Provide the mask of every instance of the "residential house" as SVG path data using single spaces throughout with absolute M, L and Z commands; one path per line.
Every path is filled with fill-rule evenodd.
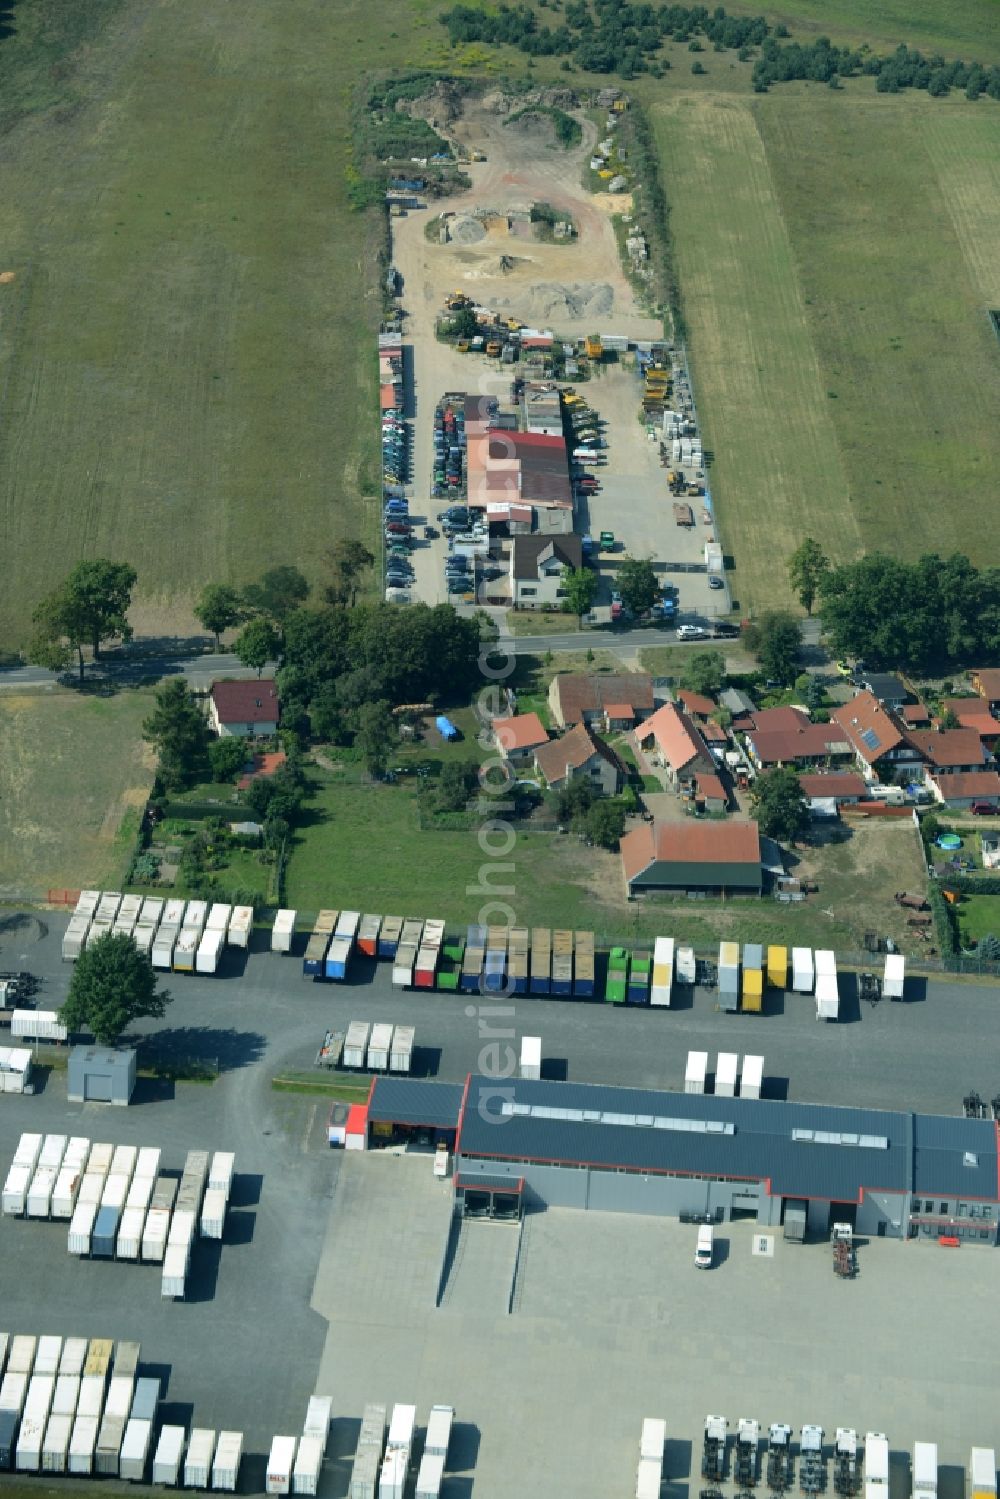
M 717 710 L 717 706 L 711 698 L 688 690 L 680 690 L 677 694 L 677 699 L 688 716 L 697 721 L 709 719 Z
M 975 730 L 970 727 L 940 731 L 928 730 L 911 730 L 908 738 L 926 765 L 928 774 L 940 772 L 952 773 L 980 771 L 990 758 Z
M 1000 721 L 991 714 L 982 699 L 978 697 L 949 698 L 942 701 L 942 711 L 953 714 L 960 727 L 976 732 L 985 748 L 991 753 L 995 752 L 1000 739 Z
M 598 792 L 611 796 L 618 791 L 625 778 L 624 768 L 618 757 L 605 741 L 582 724 L 578 724 L 559 739 L 549 741 L 534 751 L 535 765 L 544 778 L 549 789 L 559 790 L 574 779 L 583 778 Z
M 273 735 L 277 730 L 280 717 L 280 704 L 275 682 L 271 679 L 220 680 L 213 684 L 210 692 L 208 709 L 211 728 L 221 737 L 235 736 L 264 737 Z
M 644 749 L 652 744 L 651 761 L 663 766 L 674 789 L 690 789 L 697 773 L 716 774 L 717 765 L 700 731 L 687 714 L 675 703 L 666 703 L 638 726 L 635 732 L 636 742 Z
M 794 706 L 755 711 L 751 726 L 746 729 L 746 747 L 751 760 L 759 771 L 786 766 L 816 766 L 835 762 L 849 763 L 853 751 L 837 723 L 813 723 L 805 711 Z
M 535 750 L 548 742 L 548 733 L 537 714 L 529 713 L 521 715 L 494 719 L 491 726 L 494 741 L 503 759 L 514 765 L 530 764 L 533 759 Z
M 799 777 L 802 793 L 810 803 L 819 802 L 832 802 L 837 805 L 854 804 L 868 797 L 868 787 L 862 776 L 855 772 L 806 773 Z
M 742 690 L 730 687 L 725 689 L 720 693 L 719 700 L 720 706 L 726 709 L 731 715 L 733 728 L 742 728 L 746 719 L 754 715 L 756 709 L 752 699 Z
M 913 728 L 930 727 L 930 714 L 924 703 L 919 703 L 903 704 L 898 710 L 901 722 L 908 727 Z
M 885 706 L 898 710 L 904 703 L 908 695 L 906 687 L 895 675 L 873 672 L 864 674 L 861 679 L 863 688 Z
M 565 571 L 582 567 L 582 539 L 576 534 L 555 535 L 517 534 L 512 539 L 510 551 L 511 600 L 515 608 L 531 609 L 560 604 L 564 597 L 563 576 Z
M 623 731 L 632 727 L 636 720 L 636 714 L 631 704 L 627 702 L 621 703 L 615 703 L 608 702 L 604 706 L 602 723 L 607 732 Z
M 644 673 L 598 674 L 563 673 L 554 676 L 549 688 L 548 699 L 553 721 L 561 727 L 568 727 L 581 722 L 593 726 L 604 721 L 607 705 L 614 705 L 618 715 L 624 706 L 632 709 L 631 723 L 653 712 L 654 702 L 652 677 Z
M 991 713 L 1000 713 L 1000 668 L 982 668 L 970 673 L 970 679 L 972 687 L 985 701 Z
M 643 823 L 622 836 L 620 845 L 623 875 L 627 897 L 660 891 L 702 891 L 710 893 L 760 894 L 763 883 L 760 842 L 755 822 L 709 822 L 688 819 L 675 823 Z
M 934 794 L 937 800 L 952 809 L 966 809 L 976 802 L 986 801 L 1000 806 L 1000 773 L 993 770 L 982 770 L 951 773 L 928 769 L 926 777 L 927 786 Z
M 918 767 L 923 758 L 922 752 L 912 741 L 913 731 L 908 730 L 897 714 L 881 704 L 869 692 L 863 692 L 833 712 L 830 720 L 842 729 L 861 772 L 870 783 L 884 773 L 890 776 L 900 766 Z
M 697 772 L 694 777 L 696 803 L 708 814 L 722 814 L 728 809 L 728 797 L 723 783 L 718 774 L 711 772 Z

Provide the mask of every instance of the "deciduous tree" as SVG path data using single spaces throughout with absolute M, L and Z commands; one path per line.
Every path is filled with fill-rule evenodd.
M 60 1019 L 70 1032 L 90 1031 L 101 1045 L 113 1045 L 132 1022 L 139 1018 L 162 1018 L 171 995 L 159 989 L 149 958 L 139 952 L 130 936 L 108 933 L 89 943 L 75 964 L 66 1000 L 60 1011 Z
M 256 670 L 259 678 L 267 662 L 277 659 L 281 649 L 281 635 L 268 618 L 259 617 L 250 620 L 243 628 L 233 644 L 234 653 L 243 665 Z
M 589 568 L 582 567 L 577 569 L 568 569 L 564 572 L 562 584 L 566 605 L 571 612 L 577 615 L 578 620 L 582 625 L 582 619 L 591 609 L 598 585 L 597 575 Z
M 624 605 L 635 614 L 642 614 L 650 609 L 659 596 L 660 591 L 658 581 L 651 562 L 644 559 L 636 559 L 626 556 L 619 566 L 616 582 Z
M 154 711 L 143 721 L 142 735 L 157 751 L 160 774 L 166 789 L 179 790 L 194 784 L 205 771 L 209 732 L 205 714 L 184 681 L 179 678 L 172 678 L 156 690 Z
M 803 838 L 809 829 L 810 816 L 798 775 L 793 768 L 783 767 L 767 771 L 758 776 L 751 789 L 752 810 L 760 830 L 765 836 L 790 842 Z
M 819 586 L 823 576 L 829 569 L 829 561 L 818 542 L 807 536 L 788 559 L 788 572 L 790 581 L 803 607 L 810 616 L 819 591 Z
M 126 617 L 137 575 L 131 566 L 103 558 L 78 563 L 62 584 L 40 602 L 33 614 L 35 632 L 29 652 L 32 660 L 53 670 L 64 670 L 73 652 L 77 652 L 80 681 L 84 676 L 83 645 L 90 645 L 95 660 L 99 659 L 101 643 L 114 639 L 131 640 L 133 631 Z
M 281 625 L 292 611 L 302 605 L 309 596 L 310 585 L 299 569 L 290 565 L 282 565 L 266 571 L 258 582 L 244 588 L 243 598 L 250 608 L 268 617 Z
M 242 622 L 247 616 L 241 595 L 235 588 L 226 584 L 213 583 L 205 586 L 193 612 L 200 623 L 215 636 L 216 649 L 220 649 L 222 632 Z
M 397 726 L 389 704 L 385 699 L 366 703 L 357 710 L 355 743 L 362 753 L 368 772 L 374 776 L 383 774 L 387 766 L 389 755 L 397 740 Z
M 326 558 L 332 572 L 332 581 L 324 590 L 328 603 L 353 606 L 356 602 L 359 580 L 362 575 L 374 566 L 375 560 L 374 554 L 360 541 L 353 539 L 340 539 L 330 548 Z
M 725 660 L 721 652 L 714 650 L 692 652 L 690 656 L 686 657 L 680 679 L 681 686 L 686 690 L 705 695 L 714 696 L 721 687 L 725 672 Z
M 767 678 L 788 686 L 795 680 L 801 639 L 798 621 L 789 613 L 782 611 L 764 613 L 744 631 L 744 640 L 756 656 Z

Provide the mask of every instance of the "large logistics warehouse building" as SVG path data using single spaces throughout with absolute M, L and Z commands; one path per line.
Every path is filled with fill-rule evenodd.
M 861 1235 L 899 1237 L 945 1237 L 995 1245 L 1000 1214 L 998 1126 L 990 1121 L 853 1108 L 474 1075 L 468 1078 L 456 1113 L 454 1088 L 448 1087 L 447 1109 L 432 1105 L 436 1084 L 391 1080 L 391 1099 L 381 1079 L 374 1083 L 370 1106 L 380 1134 L 390 1129 L 392 1112 L 416 1114 L 405 1102 L 407 1088 L 419 1087 L 428 1128 L 454 1145 L 456 1193 L 476 1193 L 477 1212 L 486 1194 L 517 1194 L 524 1208 L 556 1206 L 726 1221 L 746 1217 L 770 1228 L 782 1224 L 787 1203 L 806 1203 L 809 1232 L 825 1235 L 831 1222 L 850 1221 Z

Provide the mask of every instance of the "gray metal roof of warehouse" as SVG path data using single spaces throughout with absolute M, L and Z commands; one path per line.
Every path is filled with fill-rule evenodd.
M 375 1080 L 368 1116 L 370 1121 L 402 1123 L 452 1130 L 457 1127 L 465 1085 L 390 1076 L 379 1076 Z
M 468 1156 L 767 1181 L 772 1195 L 856 1201 L 862 1189 L 999 1200 L 997 1130 L 991 1122 L 853 1108 L 518 1079 L 501 1081 L 474 1075 L 462 1115 L 459 1156 Z

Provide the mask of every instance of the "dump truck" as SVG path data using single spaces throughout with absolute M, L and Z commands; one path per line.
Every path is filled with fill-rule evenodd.
M 801 1428 L 800 1441 L 799 1488 L 804 1494 L 820 1494 L 826 1486 L 826 1470 L 823 1455 L 824 1429 L 817 1425 L 805 1425 Z
M 728 1421 L 724 1416 L 708 1415 L 705 1421 L 702 1462 L 702 1477 L 714 1483 L 721 1482 L 724 1477 Z
M 858 1493 L 860 1488 L 860 1467 L 858 1459 L 858 1438 L 855 1430 L 846 1428 L 838 1428 L 836 1434 L 836 1442 L 834 1454 L 834 1487 L 837 1494 L 843 1499 L 850 1499 Z
M 741 1490 L 750 1489 L 757 1484 L 757 1458 L 760 1428 L 757 1420 L 742 1417 L 738 1422 L 735 1454 L 734 1459 L 734 1477 L 737 1485 Z
M 769 1427 L 769 1445 L 768 1449 L 766 1479 L 768 1487 L 775 1492 L 784 1492 L 790 1486 L 792 1479 L 791 1440 L 791 1428 L 788 1424 L 774 1423 Z

